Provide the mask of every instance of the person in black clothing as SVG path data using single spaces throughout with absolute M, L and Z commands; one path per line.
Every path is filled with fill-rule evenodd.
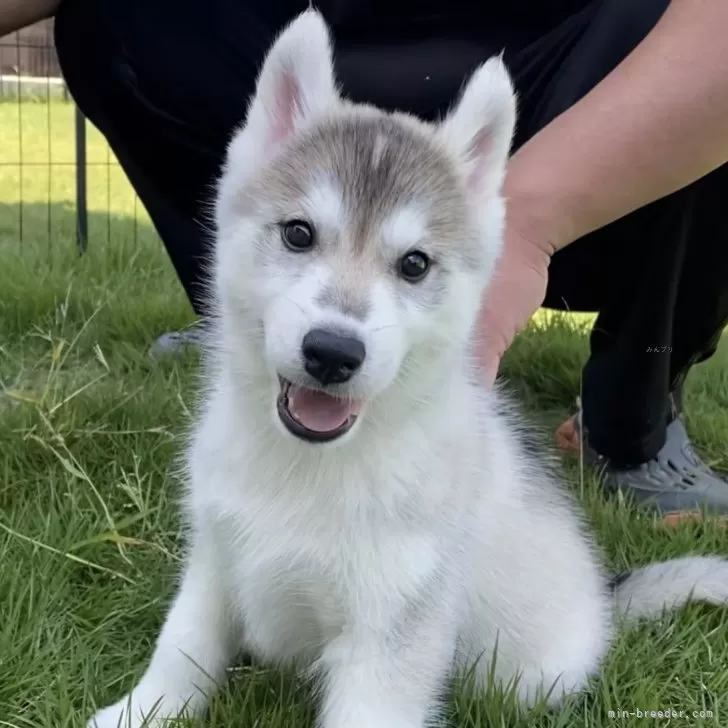
M 494 378 L 501 355 L 537 307 L 597 312 L 578 413 L 559 429 L 561 441 L 604 467 L 606 487 L 626 491 L 666 515 L 691 513 L 704 506 L 728 514 L 728 485 L 694 454 L 681 418 L 683 383 L 691 367 L 713 355 L 728 318 L 728 218 L 722 208 L 728 193 L 728 51 L 724 38 L 728 12 L 726 0 L 533 0 L 475 3 L 468 0 L 321 0 L 316 4 L 333 30 L 338 78 L 347 97 L 434 120 L 446 112 L 472 69 L 491 55 L 503 53 L 519 95 L 519 121 L 504 192 L 509 200 L 506 248 L 484 306 L 482 321 L 484 376 Z M 67 84 L 79 107 L 107 138 L 155 224 L 196 313 L 205 320 L 202 264 L 209 241 L 199 222 L 220 167 L 231 131 L 242 121 L 264 54 L 281 28 L 308 5 L 300 0 L 62 0 L 56 11 L 56 45 Z M 194 332 L 162 336 L 156 349 L 173 349 L 194 338 Z M 48 15 L 59 1 L 40 0 Z

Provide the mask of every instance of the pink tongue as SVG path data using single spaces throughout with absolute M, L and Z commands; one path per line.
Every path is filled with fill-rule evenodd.
M 342 426 L 350 416 L 358 414 L 361 404 L 354 400 L 346 400 L 334 398 L 324 392 L 291 385 L 288 392 L 289 411 L 302 425 L 310 430 L 318 432 L 330 432 Z

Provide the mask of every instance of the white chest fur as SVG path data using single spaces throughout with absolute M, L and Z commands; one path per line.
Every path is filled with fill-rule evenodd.
M 271 661 L 312 661 L 324 646 L 353 625 L 382 631 L 437 570 L 441 557 L 435 534 L 429 534 L 397 514 L 385 515 L 366 505 L 366 497 L 356 504 L 346 500 L 322 502 L 301 495 L 297 502 L 290 499 L 277 500 L 254 493 L 244 493 L 235 509 L 206 508 L 209 530 L 214 536 L 221 561 L 221 572 L 235 615 L 242 623 L 245 648 Z

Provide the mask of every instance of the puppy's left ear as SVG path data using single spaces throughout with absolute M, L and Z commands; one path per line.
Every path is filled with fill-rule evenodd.
M 254 170 L 264 163 L 306 123 L 322 115 L 337 102 L 338 98 L 334 76 L 329 30 L 321 14 L 313 10 L 307 10 L 298 15 L 279 35 L 270 48 L 264 60 L 243 126 L 229 148 L 229 165 L 237 162 Z
M 500 56 L 488 60 L 476 70 L 467 83 L 457 103 L 438 128 L 438 134 L 446 146 L 459 162 L 470 190 L 476 196 L 493 196 L 499 194 L 505 173 L 516 122 L 516 96 L 509 74 Z

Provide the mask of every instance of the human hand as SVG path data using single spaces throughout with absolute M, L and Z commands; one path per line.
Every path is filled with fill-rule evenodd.
M 495 380 L 502 357 L 519 331 L 524 328 L 543 302 L 546 293 L 550 255 L 549 243 L 535 232 L 528 223 L 519 216 L 515 207 L 510 209 L 507 218 L 504 247 L 490 283 L 487 288 L 477 325 L 476 357 L 483 368 L 486 383 L 489 387 Z

